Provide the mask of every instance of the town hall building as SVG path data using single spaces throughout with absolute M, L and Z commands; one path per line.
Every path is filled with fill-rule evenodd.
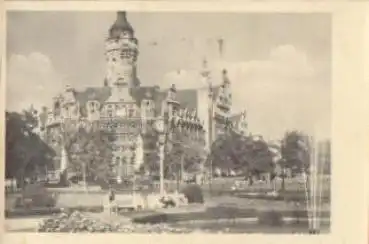
M 145 86 L 138 77 L 137 60 L 139 56 L 139 42 L 136 38 L 134 29 L 129 22 L 125 12 L 118 12 L 116 20 L 108 30 L 108 35 L 105 41 L 106 77 L 102 83 L 101 87 L 86 87 L 85 90 L 79 91 L 69 86 L 54 98 L 52 107 L 45 109 L 41 115 L 43 137 L 56 151 L 57 155 L 54 159 L 60 171 L 64 171 L 68 166 L 67 153 L 63 145 L 63 131 L 70 126 L 95 126 L 115 136 L 112 164 L 115 166 L 117 176 L 121 178 L 131 175 L 157 152 L 157 142 L 158 138 L 155 133 L 155 122 L 160 118 L 164 118 L 167 133 L 176 129 L 181 133 L 186 134 L 190 141 L 208 150 L 209 145 L 226 126 L 233 126 L 233 130 L 243 133 L 247 130 L 246 113 L 231 115 L 232 99 L 231 82 L 228 78 L 227 70 L 219 70 L 220 82 L 215 86 L 213 82 L 205 60 L 203 67 L 199 67 L 201 76 L 208 86 L 197 89 L 177 90 L 175 80 L 169 89 L 162 89 L 158 86 Z M 131 155 L 135 156 L 133 161 Z

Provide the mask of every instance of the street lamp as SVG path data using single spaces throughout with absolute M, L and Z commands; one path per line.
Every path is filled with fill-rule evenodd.
M 158 138 L 159 150 L 159 155 L 160 173 L 160 195 L 164 196 L 164 156 L 165 136 L 166 136 L 165 131 L 165 125 L 163 117 L 160 117 L 156 120 L 155 125 L 155 129 L 159 136 Z

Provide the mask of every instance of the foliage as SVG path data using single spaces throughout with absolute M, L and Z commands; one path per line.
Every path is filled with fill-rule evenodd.
M 25 176 L 30 176 L 38 169 L 43 167 L 51 162 L 51 158 L 55 154 L 51 148 L 45 143 L 35 131 L 38 125 L 35 112 L 31 111 L 24 111 L 23 113 L 11 112 L 6 112 L 6 178 L 15 177 L 22 183 Z
M 195 184 L 191 184 L 186 186 L 182 189 L 181 193 L 183 193 L 187 199 L 188 203 L 204 203 L 204 198 L 202 190 L 200 186 Z
M 297 171 L 301 172 L 301 170 L 308 170 L 310 161 L 310 143 L 307 136 L 301 132 L 297 131 L 290 131 L 285 133 L 282 143 L 281 149 L 282 159 L 280 163 L 283 167 L 291 169 Z
M 21 197 L 17 198 L 16 207 L 54 207 L 56 204 L 56 199 L 53 195 L 52 193 L 48 192 L 46 188 L 43 185 L 39 184 L 30 184 L 26 186 L 25 187 Z M 30 202 L 24 201 L 28 199 Z
M 49 219 L 43 221 L 38 228 L 38 232 L 109 232 L 116 231 L 112 225 L 91 219 L 79 212 L 74 212 L 70 214 L 68 213 L 63 213 L 59 215 Z
M 187 233 L 191 231 L 184 228 L 174 228 L 164 224 L 151 225 L 151 224 L 148 225 L 132 223 L 125 224 L 120 222 L 116 222 L 106 221 L 105 219 L 95 218 L 85 213 L 76 212 L 69 213 L 71 212 L 65 212 L 52 217 L 43 221 L 38 228 L 37 232 L 62 232 L 77 233 L 81 232 L 88 233 L 104 233 L 108 232 L 133 233 Z M 157 216 L 153 216 L 154 218 Z
M 183 168 L 185 172 L 195 172 L 199 170 L 199 165 L 203 162 L 205 154 L 204 147 L 199 137 L 193 134 L 196 132 L 175 128 L 171 132 L 168 138 L 168 143 L 166 148 L 165 163 L 165 174 L 168 175 L 179 174 L 183 164 Z
M 97 126 L 87 127 L 80 127 L 76 128 L 71 126 L 66 125 L 63 132 L 64 146 L 67 152 L 69 160 L 69 170 L 82 176 L 84 169 L 87 176 L 105 179 L 108 179 L 112 173 L 111 163 L 113 148 L 113 140 L 112 136 L 108 134 Z
M 215 141 L 212 146 L 212 152 L 211 157 L 213 161 L 213 166 L 225 169 L 246 170 L 249 172 L 254 173 L 270 172 L 274 170 L 273 157 L 272 153 L 269 150 L 268 144 L 262 139 L 255 140 L 252 136 L 243 136 L 236 134 L 231 131 L 227 133 L 218 137 Z

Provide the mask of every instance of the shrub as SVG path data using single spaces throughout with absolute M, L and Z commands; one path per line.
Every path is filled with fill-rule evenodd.
M 16 207 L 26 207 L 30 208 L 35 207 L 54 207 L 56 204 L 56 197 L 54 196 L 49 192 L 47 190 L 43 185 L 37 184 L 32 184 L 26 186 L 22 193 L 22 196 L 17 199 L 16 203 Z
M 189 185 L 188 185 L 181 190 L 181 193 L 183 193 L 187 199 L 188 201 L 188 203 L 204 203 L 204 199 L 202 190 L 200 186 L 196 184 L 191 184 Z
M 191 232 L 184 228 L 173 228 L 168 226 L 164 224 L 158 224 L 150 225 L 152 224 L 125 223 L 113 222 L 109 223 L 98 218 L 95 218 L 86 214 L 81 213 L 77 211 L 72 212 L 67 212 L 55 215 L 51 218 L 45 220 L 40 223 L 37 230 L 39 232 L 71 232 L 75 233 L 82 232 L 94 233 L 103 232 L 111 232 L 134 233 L 161 233 L 165 232 L 170 233 L 186 233 Z M 145 222 L 146 219 L 153 223 L 161 222 L 165 221 L 165 216 L 166 215 L 162 214 L 157 215 L 142 219 L 141 222 Z
M 259 214 L 259 223 L 262 224 L 272 226 L 279 226 L 283 225 L 283 221 L 282 214 L 279 212 L 275 211 L 271 210 L 273 211 L 266 211 Z

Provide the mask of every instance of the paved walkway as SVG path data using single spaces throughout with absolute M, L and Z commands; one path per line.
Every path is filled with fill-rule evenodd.
M 28 231 L 26 232 L 32 231 L 36 231 L 39 223 L 44 219 L 48 218 L 46 217 L 35 217 L 33 218 L 17 218 L 11 219 L 13 218 L 7 219 L 5 219 L 5 231 Z

